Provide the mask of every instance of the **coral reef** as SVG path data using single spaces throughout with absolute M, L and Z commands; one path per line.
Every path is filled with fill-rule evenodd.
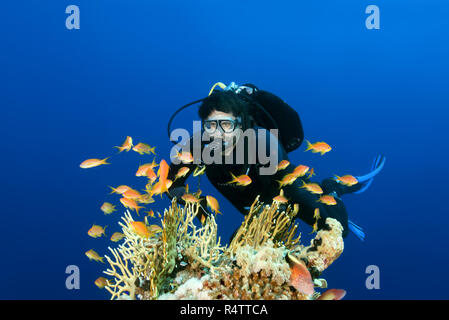
M 315 286 L 326 287 L 326 280 L 316 278 L 343 252 L 342 227 L 335 219 L 326 219 L 327 230 L 320 230 L 307 248 L 299 244 L 300 236 L 295 237 L 297 226 L 293 223 L 296 212 L 289 206 L 284 210 L 280 210 L 277 201 L 268 206 L 255 200 L 248 214 L 228 246 L 221 246 L 214 215 L 209 216 L 200 226 L 195 225 L 194 220 L 198 212 L 199 204 L 191 203 L 181 208 L 174 197 L 169 208 L 165 210 L 161 223 L 161 228 L 148 228 L 155 231 L 147 237 L 137 233 L 132 227 L 133 218 L 128 210 L 119 224 L 123 231 L 125 241 L 116 248 L 109 248 L 113 257 L 105 256 L 110 266 L 104 273 L 113 278 L 107 282 L 106 288 L 114 299 L 299 299 L 304 300 L 318 298 L 318 293 L 307 294 L 291 285 L 291 279 L 294 275 L 291 271 L 292 264 L 304 264 L 311 271 Z

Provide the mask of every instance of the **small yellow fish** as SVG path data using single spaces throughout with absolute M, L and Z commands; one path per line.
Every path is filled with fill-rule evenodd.
M 188 151 L 184 151 L 182 152 L 178 152 L 176 156 L 178 159 L 184 163 L 190 163 L 194 161 L 193 155 L 189 152 Z
M 111 194 L 113 193 L 122 194 L 131 189 L 129 186 L 123 185 L 121 185 L 116 188 L 110 187 L 112 189 Z
M 337 203 L 335 199 L 332 195 L 322 195 L 317 201 L 327 205 L 336 205 Z
M 104 257 L 100 257 L 97 252 L 96 252 L 92 249 L 86 252 L 85 251 L 85 255 L 90 259 L 88 260 L 93 260 L 98 261 L 102 263 L 104 263 L 103 258 L 104 260 Z
M 138 235 L 144 238 L 148 238 L 150 235 L 150 233 L 147 227 L 144 222 L 138 221 L 131 221 L 130 224 L 130 226 L 133 232 L 134 232 Z
M 297 177 L 301 177 L 305 175 L 309 170 L 309 167 L 304 165 L 298 165 L 294 170 L 292 174 L 296 176 Z
M 136 202 L 134 200 L 123 197 L 123 198 L 120 199 L 120 201 L 126 209 L 127 208 L 135 210 L 138 215 L 139 215 L 139 209 L 143 208 L 145 207 L 139 206 L 138 206 Z
M 206 218 L 205 214 L 204 216 L 203 214 L 200 219 L 202 225 L 204 225 Z
M 152 198 L 151 194 L 150 194 L 147 193 L 142 195 L 136 200 L 140 203 L 147 204 L 153 203 L 156 201 Z
M 299 204 L 295 203 L 293 207 L 293 211 L 295 217 L 299 211 Z
M 358 183 L 358 181 L 355 177 L 351 175 L 339 176 L 335 175 L 336 179 L 336 181 L 346 186 L 352 186 Z
M 129 136 L 127 136 L 124 142 L 121 147 L 116 146 L 113 148 L 117 148 L 119 151 L 119 153 L 125 150 L 126 150 L 126 152 L 130 151 L 133 146 L 133 142 L 131 137 Z
M 116 211 L 115 206 L 112 204 L 108 202 L 104 202 L 100 209 L 105 213 L 103 214 L 111 214 L 112 212 Z
M 108 285 L 107 280 L 107 279 L 103 277 L 100 277 L 96 279 L 94 283 L 95 283 L 95 284 L 98 288 L 102 289 L 106 286 Z
M 314 214 L 313 218 L 316 220 L 320 219 L 320 217 L 321 219 L 320 212 L 319 208 L 315 208 L 314 210 Z
M 96 167 L 105 164 L 111 164 L 106 162 L 106 161 L 109 157 L 106 158 L 101 160 L 99 159 L 90 159 L 83 161 L 80 165 L 80 167 L 84 169 L 89 168 Z
M 104 227 L 104 228 L 98 225 L 93 225 L 88 231 L 88 235 L 94 238 L 97 238 L 103 236 L 101 235 L 105 235 L 106 237 L 105 231 L 106 227 Z
M 281 181 L 278 181 L 279 185 L 279 188 L 281 188 L 286 185 L 290 185 L 294 183 L 294 181 L 298 178 L 294 173 L 290 173 L 290 174 L 285 175 Z
M 285 170 L 283 169 L 287 168 L 290 163 L 288 160 L 282 160 L 277 166 L 277 170 L 275 171 Z
M 284 197 L 284 193 L 282 189 L 281 190 L 279 195 L 273 198 L 273 201 L 280 203 L 287 204 L 285 203 L 289 203 L 288 202 L 287 198 Z
M 323 192 L 322 188 L 316 183 L 305 183 L 303 180 L 303 186 L 299 187 L 302 188 L 304 188 L 310 192 L 314 194 L 322 194 Z
M 162 232 L 162 228 L 160 226 L 156 225 L 151 225 L 147 227 L 148 231 L 152 234 L 160 233 Z
M 306 150 L 305 151 L 311 150 L 314 153 L 319 153 L 322 155 L 323 155 L 328 152 L 331 151 L 332 148 L 325 142 L 317 142 L 312 144 L 308 141 L 306 139 L 307 145 L 308 145 Z
M 140 154 L 140 155 L 154 153 L 152 154 L 156 155 L 155 151 L 155 147 L 153 147 L 151 148 L 148 144 L 140 142 L 135 146 L 131 149 L 134 151 L 135 151 Z
M 180 178 L 185 176 L 190 170 L 190 168 L 186 167 L 181 167 L 178 171 L 175 177 L 175 181 Z
M 111 236 L 110 240 L 114 242 L 117 242 L 124 238 L 126 236 L 122 233 L 120 232 L 116 232 Z
M 217 213 L 222 213 L 219 210 L 219 204 L 216 198 L 215 198 L 211 196 L 206 196 L 206 199 L 208 207 L 216 214 Z
M 206 167 L 207 166 L 197 166 L 194 171 L 193 174 L 194 177 L 204 174 Z
M 312 228 L 313 228 L 310 234 L 314 233 L 318 231 L 318 222 L 317 221 L 314 223 Z
M 230 173 L 232 177 L 232 180 L 229 182 L 227 183 L 235 183 L 240 186 L 246 186 L 250 184 L 251 184 L 252 180 L 251 179 L 248 175 L 241 175 L 237 177 L 231 172 Z

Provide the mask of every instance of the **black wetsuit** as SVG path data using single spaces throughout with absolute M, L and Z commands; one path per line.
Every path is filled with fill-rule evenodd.
M 242 214 L 246 215 L 248 211 L 247 207 L 251 206 L 258 194 L 260 196 L 259 200 L 267 204 L 271 204 L 275 196 L 280 195 L 279 183 L 286 174 L 293 172 L 296 165 L 290 163 L 286 169 L 279 171 L 272 175 L 260 175 L 259 170 L 261 165 L 258 163 L 247 166 L 244 164 L 223 164 L 206 165 L 205 173 L 210 181 L 224 197 L 226 197 Z M 339 221 L 342 225 L 344 229 L 343 236 L 345 237 L 348 233 L 348 215 L 345 206 L 339 197 L 344 194 L 354 192 L 362 188 L 358 184 L 351 187 L 344 186 L 338 183 L 333 178 L 325 179 L 320 185 L 325 195 L 335 192 L 337 205 L 327 205 L 317 201 L 320 195 L 314 194 L 302 187 L 304 182 L 310 182 L 306 176 L 297 178 L 293 184 L 289 185 L 283 186 L 284 195 L 288 200 L 290 204 L 299 203 L 299 211 L 297 216 L 310 225 L 315 224 L 314 212 L 315 208 L 319 208 L 321 217 L 318 221 L 318 229 L 325 229 L 325 221 L 327 217 L 332 217 Z M 187 175 L 174 181 L 169 191 L 171 195 L 179 197 L 183 195 L 186 180 L 193 171 L 197 165 L 191 163 L 187 164 L 182 163 L 178 165 L 171 163 L 168 179 L 174 180 L 176 174 L 180 168 L 185 166 L 191 168 Z M 239 186 L 229 183 L 232 179 L 231 172 L 236 176 L 243 174 L 247 174 L 252 180 L 251 184 L 244 186 Z M 281 144 L 278 142 L 278 163 L 283 160 L 288 160 L 288 156 Z M 267 143 L 269 143 L 268 139 L 269 135 L 267 133 Z M 206 208 L 205 202 L 201 205 Z

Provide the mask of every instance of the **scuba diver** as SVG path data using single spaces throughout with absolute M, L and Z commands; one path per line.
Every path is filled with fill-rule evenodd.
M 232 82 L 229 86 L 219 83 L 215 84 L 207 97 L 184 106 L 174 113 L 168 124 L 168 133 L 171 134 L 170 126 L 176 114 L 186 107 L 201 102 L 198 112 L 202 125 L 201 134 L 207 136 L 212 142 L 202 143 L 201 149 L 209 148 L 210 153 L 218 152 L 223 161 L 205 164 L 202 160 L 185 163 L 171 163 L 168 178 L 173 181 L 169 189 L 169 198 L 176 197 L 182 203 L 181 197 L 186 191 L 186 181 L 189 175 L 196 170 L 204 170 L 209 180 L 219 192 L 233 204 L 238 211 L 245 215 L 257 196 L 262 203 L 271 204 L 273 200 L 280 192 L 279 182 L 287 174 L 293 172 L 295 165 L 289 163 L 285 169 L 271 172 L 273 174 L 261 174 L 261 168 L 267 169 L 267 164 L 256 157 L 256 161 L 250 161 L 251 153 L 246 152 L 250 148 L 258 154 L 261 136 L 256 134 L 256 141 L 249 142 L 241 134 L 250 128 L 265 131 L 267 150 L 274 152 L 277 159 L 275 166 L 283 160 L 288 160 L 288 153 L 298 148 L 304 140 L 302 124 L 296 111 L 278 97 L 251 84 L 239 86 Z M 341 184 L 338 179 L 330 178 L 323 180 L 320 185 L 323 193 L 333 195 L 336 201 L 336 205 L 328 205 L 318 202 L 320 195 L 312 193 L 302 187 L 305 183 L 309 183 L 311 175 L 299 177 L 291 184 L 282 186 L 283 193 L 289 204 L 299 204 L 299 210 L 296 216 L 311 226 L 315 223 L 314 212 L 317 207 L 321 217 L 318 221 L 318 230 L 326 229 L 326 217 L 334 218 L 343 226 L 343 237 L 347 236 L 349 230 L 353 231 L 362 241 L 365 236 L 363 229 L 348 220 L 348 214 L 340 196 L 351 193 L 361 193 L 369 187 L 373 179 L 382 169 L 386 158 L 378 155 L 374 160 L 370 173 L 362 176 L 355 176 L 358 182 L 351 186 Z M 242 175 L 249 176 L 252 182 L 245 186 L 230 182 L 236 177 Z M 197 218 L 210 214 L 206 209 L 206 204 L 203 198 Z M 189 167 L 188 174 L 178 179 L 175 175 L 181 167 Z M 243 143 L 244 161 L 236 161 L 237 150 Z M 269 129 L 278 129 L 276 138 L 270 133 Z M 192 151 L 194 137 L 188 142 Z M 218 84 L 223 90 L 214 90 Z

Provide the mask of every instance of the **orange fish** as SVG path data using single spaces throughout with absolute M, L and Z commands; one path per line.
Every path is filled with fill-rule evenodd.
M 135 190 L 130 188 L 130 189 L 123 193 L 122 196 L 129 199 L 134 200 L 138 200 L 142 196 L 139 192 Z
M 184 177 L 190 170 L 191 169 L 187 167 L 183 167 L 179 169 L 176 175 L 175 180 L 175 181 L 179 178 Z
M 151 148 L 148 144 L 140 142 L 135 146 L 131 149 L 134 151 L 138 152 L 140 155 L 154 153 L 152 154 L 156 155 L 155 151 L 155 147 L 153 147 Z
M 317 201 L 327 205 L 336 205 L 337 203 L 335 199 L 332 195 L 322 195 Z
M 122 233 L 120 232 L 116 232 L 111 236 L 110 240 L 114 242 L 117 242 L 124 238 L 126 236 Z
M 117 148 L 119 151 L 119 153 L 125 150 L 126 150 L 126 152 L 130 151 L 133 146 L 132 139 L 130 136 L 127 136 L 124 142 L 121 147 L 116 146 L 113 148 Z
M 113 193 L 122 194 L 131 189 L 129 186 L 123 185 L 121 185 L 116 188 L 110 187 L 112 190 L 111 194 Z
M 314 292 L 314 286 L 311 275 L 309 271 L 305 265 L 301 262 L 297 260 L 292 260 L 292 265 L 290 269 L 291 273 L 290 280 L 290 284 L 298 291 L 304 294 L 308 295 L 312 295 Z
M 294 170 L 292 173 L 293 175 L 297 177 L 301 177 L 305 175 L 308 172 L 309 168 L 308 166 L 302 165 L 298 165 Z
M 105 164 L 111 164 L 106 162 L 106 161 L 109 157 L 106 158 L 101 160 L 99 159 L 90 159 L 83 161 L 80 165 L 80 167 L 84 169 L 89 168 L 96 167 Z
M 194 195 L 189 193 L 184 193 L 184 194 L 181 198 L 187 203 L 199 203 L 200 201 L 200 199 Z
M 103 236 L 101 235 L 105 235 L 106 237 L 105 231 L 106 227 L 104 227 L 104 228 L 98 225 L 93 225 L 88 231 L 88 235 L 94 238 L 97 238 Z
M 208 207 L 216 214 L 217 213 L 222 213 L 219 210 L 219 204 L 216 198 L 215 198 L 211 196 L 206 196 L 206 199 Z
M 94 283 L 95 283 L 95 284 L 98 288 L 102 289 L 106 286 L 108 285 L 107 280 L 107 279 L 103 277 L 100 277 L 96 279 Z
M 147 176 L 147 172 L 151 167 L 151 163 L 147 163 L 147 164 L 140 165 L 136 173 L 136 176 L 140 177 L 143 176 Z
M 309 179 L 313 176 L 315 175 L 314 170 L 314 169 L 313 167 L 310 171 L 308 176 L 307 179 Z
M 176 156 L 178 159 L 184 163 L 190 163 L 194 161 L 193 155 L 189 152 L 188 151 L 184 151 L 182 152 L 178 152 Z
M 146 175 L 148 179 L 152 182 L 154 182 L 157 178 L 157 176 L 152 169 L 153 168 L 148 168 L 147 172 L 146 170 Z
M 154 218 L 154 212 L 155 211 L 151 210 L 145 213 L 147 213 L 147 216 Z
M 168 189 L 166 185 L 166 182 L 170 167 L 168 166 L 167 162 L 163 159 L 160 161 L 158 173 L 159 178 L 159 182 L 161 182 L 161 193 L 168 192 Z
M 341 289 L 330 289 L 326 291 L 317 299 L 320 300 L 341 300 L 346 295 L 346 291 Z
M 346 186 L 352 186 L 358 183 L 358 181 L 355 177 L 351 175 L 347 175 L 340 177 L 336 175 L 335 174 L 336 179 L 335 180 L 340 183 Z
M 145 207 L 139 206 L 138 206 L 136 202 L 134 200 L 123 197 L 123 198 L 120 199 L 120 201 L 123 205 L 126 208 L 132 209 L 137 211 L 136 212 L 139 216 L 139 209 L 143 208 Z
M 308 145 L 306 150 L 305 151 L 311 150 L 314 153 L 319 153 L 322 155 L 323 155 L 328 152 L 332 149 L 327 143 L 323 142 L 317 142 L 313 144 L 306 140 Z
M 278 164 L 276 172 L 277 171 L 284 170 L 286 168 L 287 168 L 290 163 L 288 160 L 283 160 Z
M 282 189 L 281 190 L 279 195 L 273 198 L 273 201 L 275 201 L 279 203 L 284 203 L 282 204 L 288 203 L 288 202 L 287 198 L 284 197 L 284 193 Z
M 297 178 L 297 177 L 294 173 L 290 173 L 290 174 L 285 175 L 281 181 L 278 181 L 279 185 L 279 188 L 281 188 L 286 185 L 291 185 Z
M 151 189 L 149 192 L 149 193 L 151 196 L 160 194 L 162 199 L 162 194 L 163 194 L 162 190 L 165 189 L 168 191 L 168 190 L 172 184 L 172 180 L 169 179 L 168 178 L 163 186 L 162 181 L 158 181 Z
M 93 260 L 98 261 L 102 263 L 104 263 L 103 258 L 104 260 L 104 257 L 100 257 L 97 252 L 96 252 L 92 249 L 86 252 L 85 251 L 85 255 L 90 259 L 88 260 Z
M 252 181 L 250 177 L 247 175 L 241 175 L 237 177 L 231 172 L 230 173 L 233 179 L 229 182 L 227 183 L 235 183 L 240 186 L 245 186 L 249 185 Z
M 100 209 L 106 214 L 110 214 L 115 211 L 116 211 L 115 206 L 108 202 L 104 202 Z
M 150 232 L 145 224 L 146 223 L 144 223 L 140 221 L 131 221 L 130 224 L 130 226 L 133 232 L 134 232 L 138 235 L 144 238 L 148 238 L 150 236 Z
M 316 183 L 305 183 L 303 180 L 303 186 L 299 187 L 302 188 L 304 188 L 310 192 L 314 194 L 322 194 L 323 192 L 322 188 Z

